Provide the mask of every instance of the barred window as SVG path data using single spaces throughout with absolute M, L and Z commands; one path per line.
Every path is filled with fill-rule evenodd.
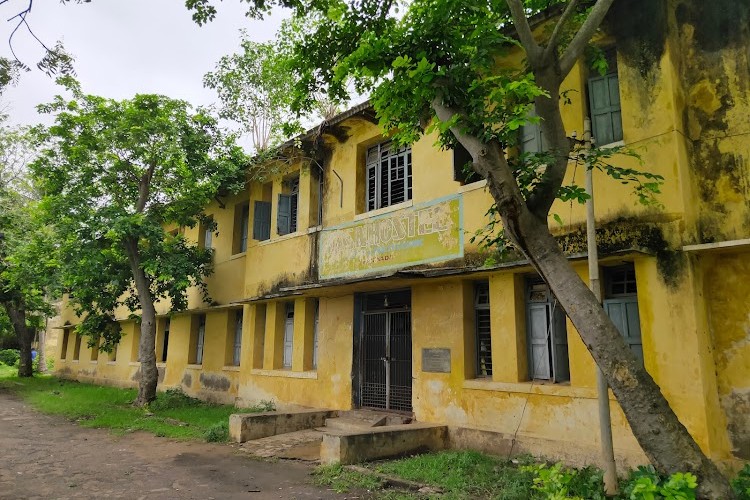
M 476 283 L 475 290 L 475 319 L 476 341 L 476 373 L 478 377 L 488 377 L 492 375 L 491 323 L 489 288 L 489 282 Z
M 396 148 L 391 141 L 386 141 L 368 149 L 366 159 L 367 188 L 366 199 L 366 206 L 368 211 L 386 207 L 410 200 L 412 196 L 412 153 L 410 147 Z

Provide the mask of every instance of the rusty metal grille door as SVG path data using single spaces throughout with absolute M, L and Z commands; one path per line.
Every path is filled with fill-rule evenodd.
M 412 366 L 411 321 L 410 310 L 393 310 L 363 313 L 362 348 L 361 406 L 389 410 L 412 411 Z

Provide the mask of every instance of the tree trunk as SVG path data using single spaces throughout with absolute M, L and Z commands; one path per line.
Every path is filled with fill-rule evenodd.
M 549 231 L 546 220 L 540 220 L 525 209 L 516 217 L 503 215 L 504 226 L 521 248 L 551 289 L 576 328 L 595 361 L 602 370 L 628 421 L 635 437 L 651 462 L 660 473 L 691 472 L 699 478 L 699 492 L 702 497 L 727 499 L 733 496 L 727 480 L 704 454 L 688 431 L 678 419 L 653 379 L 637 360 L 598 301 L 574 270 Z
M 150 288 L 150 281 L 141 266 L 137 240 L 133 238 L 125 241 L 124 245 L 129 261 L 141 307 L 141 327 L 139 347 L 140 374 L 138 395 L 133 405 L 144 406 L 156 399 L 156 390 L 158 382 L 158 370 L 156 365 L 155 348 L 155 332 L 156 316 L 154 303 Z
M 33 373 L 31 354 L 31 346 L 33 339 L 33 331 L 26 323 L 26 313 L 24 301 L 21 299 L 13 299 L 5 302 L 5 308 L 10 319 L 19 342 L 20 352 L 20 358 L 18 372 L 18 377 L 31 377 Z
M 47 373 L 46 360 L 46 337 L 48 321 L 45 319 L 45 327 L 40 330 L 38 337 L 37 360 L 38 358 L 37 368 L 38 373 Z

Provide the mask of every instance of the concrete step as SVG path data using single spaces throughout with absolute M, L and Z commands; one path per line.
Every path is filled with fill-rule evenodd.
M 307 429 L 270 436 L 248 441 L 238 446 L 239 450 L 261 458 L 278 458 L 293 459 L 309 461 L 318 461 L 320 454 L 320 446 L 323 436 L 323 432 L 313 429 Z
M 338 417 L 362 420 L 371 423 L 373 427 L 377 426 L 392 425 L 401 425 L 411 423 L 413 419 L 409 416 L 401 414 L 384 411 L 371 410 L 367 409 L 357 409 L 359 410 L 338 411 Z
M 357 431 L 364 430 L 383 425 L 384 419 L 375 421 L 370 421 L 362 419 L 349 417 L 338 417 L 336 418 L 327 418 L 325 421 L 325 427 L 328 429 L 332 429 L 346 431 Z

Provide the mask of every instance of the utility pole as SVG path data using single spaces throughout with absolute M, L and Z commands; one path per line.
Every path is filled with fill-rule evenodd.
M 584 127 L 584 160 L 586 175 L 586 190 L 588 197 L 586 202 L 587 220 L 587 238 L 588 252 L 589 286 L 600 305 L 602 301 L 599 272 L 598 253 L 596 241 L 596 231 L 594 207 L 593 176 L 592 167 L 589 163 L 588 151 L 595 141 L 591 134 L 591 123 L 589 118 L 585 118 Z M 608 385 L 601 369 L 597 366 L 597 378 L 598 410 L 600 426 L 600 436 L 602 452 L 602 456 L 604 463 L 604 476 L 605 494 L 614 496 L 618 491 L 616 466 L 614 456 Z

